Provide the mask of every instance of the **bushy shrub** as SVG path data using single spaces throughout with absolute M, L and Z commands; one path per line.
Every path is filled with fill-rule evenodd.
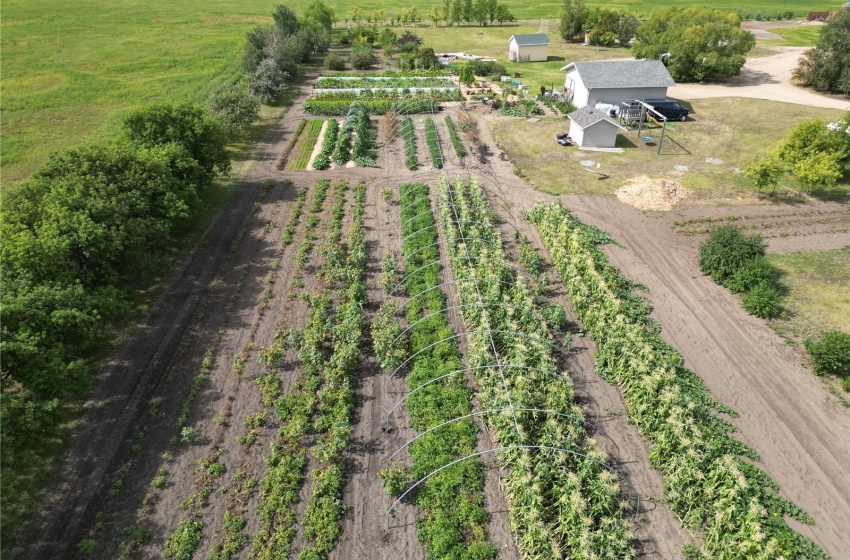
M 747 292 L 761 284 L 774 285 L 777 275 L 776 269 L 763 257 L 758 257 L 745 262 L 741 266 L 727 282 L 726 286 L 734 292 L 741 293 Z
M 507 71 L 505 66 L 495 61 L 474 60 L 471 64 L 475 75 L 480 76 L 496 75 L 500 76 L 505 75 Z
M 804 341 L 804 345 L 810 356 L 814 372 L 820 375 L 833 374 L 850 379 L 850 334 L 837 330 L 831 330 L 822 332 L 819 339 L 809 337 Z
M 353 68 L 361 70 L 370 68 L 375 62 L 375 58 L 371 51 L 372 50 L 354 50 L 350 56 L 350 62 Z
M 336 71 L 340 71 L 345 69 L 345 60 L 336 53 L 330 53 L 325 56 L 324 62 L 324 68 L 330 70 Z
M 760 234 L 746 235 L 733 226 L 727 225 L 716 229 L 700 247 L 699 252 L 699 265 L 702 272 L 712 277 L 715 282 L 725 286 L 743 264 L 751 260 L 765 255 L 766 245 Z
M 251 94 L 264 103 L 271 103 L 277 99 L 283 91 L 285 87 L 285 81 L 291 77 L 289 74 L 281 70 L 273 58 L 266 58 L 259 65 L 251 78 L 249 88 Z
M 774 317 L 778 314 L 780 307 L 781 294 L 773 287 L 766 283 L 759 284 L 743 295 L 742 300 L 743 307 L 748 312 L 762 318 L 769 318 Z

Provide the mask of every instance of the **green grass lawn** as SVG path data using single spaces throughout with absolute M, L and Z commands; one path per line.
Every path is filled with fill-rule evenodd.
M 106 3 L 89 0 L 8 0 L 3 3 L 0 36 L 3 111 L 0 135 L 0 160 L 5 187 L 26 178 L 53 150 L 114 136 L 121 111 L 154 101 L 181 100 L 203 101 L 215 85 L 233 80 L 239 74 L 239 56 L 245 32 L 257 23 L 269 23 L 275 1 L 177 0 L 114 0 Z M 460 27 L 447 30 L 424 27 L 415 28 L 437 49 L 492 53 L 504 59 L 508 37 L 515 32 L 537 31 L 538 20 L 515 27 L 495 28 Z M 692 2 L 634 0 L 611 3 L 587 2 L 590 6 L 603 4 L 645 12 L 666 5 L 708 5 L 745 12 L 828 10 L 834 5 L 828 2 L 815 4 L 799 0 L 769 2 L 760 0 Z M 351 6 L 399 12 L 414 5 L 425 15 L 436 1 L 416 0 L 397 4 L 375 1 L 365 2 L 329 1 L 343 20 Z M 515 15 L 521 18 L 559 18 L 561 1 L 524 3 L 508 0 Z M 585 58 L 628 56 L 626 51 L 598 51 L 554 44 L 552 57 Z M 533 87 L 546 82 L 544 74 L 561 66 L 562 59 L 545 63 L 519 65 Z M 287 4 L 300 11 L 309 0 L 296 0 Z M 557 33 L 557 20 L 548 25 L 553 40 Z
M 819 37 L 822 26 L 818 25 L 808 25 L 796 27 L 788 27 L 769 29 L 769 31 L 782 36 L 784 40 L 767 41 L 761 43 L 765 45 L 788 46 L 815 46 Z
M 799 342 L 808 336 L 815 335 L 825 330 L 838 329 L 850 333 L 850 246 L 843 249 L 819 252 L 802 252 L 783 255 L 768 254 L 768 261 L 780 270 L 780 283 L 786 292 L 783 304 L 788 312 L 788 318 L 774 320 L 774 328 L 783 336 Z
M 668 125 L 668 134 L 662 147 L 662 155 L 656 155 L 657 146 L 649 146 L 638 138 L 635 130 L 619 135 L 618 145 L 626 150 L 623 154 L 580 151 L 575 147 L 561 147 L 553 140 L 556 133 L 569 131 L 569 121 L 563 118 L 545 118 L 533 124 L 521 119 L 500 119 L 493 124 L 494 136 L 499 146 L 535 187 L 550 193 L 612 194 L 632 178 L 640 175 L 677 180 L 693 191 L 692 198 L 730 203 L 739 200 L 753 201 L 754 189 L 744 177 L 734 170 L 745 166 L 786 135 L 789 129 L 801 121 L 817 117 L 827 120 L 840 118 L 844 112 L 771 101 L 739 98 L 721 98 L 693 101 L 692 119 L 687 122 Z M 602 164 L 597 170 L 610 175 L 606 180 L 583 170 L 582 159 Z M 828 192 L 829 197 L 844 196 L 850 189 L 846 183 Z M 654 128 L 648 134 L 658 143 L 660 128 Z

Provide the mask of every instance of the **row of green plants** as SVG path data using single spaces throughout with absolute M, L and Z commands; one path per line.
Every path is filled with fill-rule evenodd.
M 338 165 L 345 165 L 350 159 L 351 155 L 352 137 L 354 124 L 354 120 L 350 118 L 351 104 L 346 104 L 346 108 L 342 115 L 347 115 L 340 128 L 335 147 L 332 156 L 333 162 Z
M 503 103 L 499 109 L 500 115 L 509 116 L 522 117 L 526 118 L 538 115 L 542 115 L 544 112 L 533 99 L 525 99 L 514 102 L 510 101 Z
M 561 351 L 542 316 L 539 303 L 525 281 L 507 261 L 499 232 L 494 225 L 492 211 L 481 188 L 473 182 L 465 185 L 460 179 L 450 186 L 444 179 L 440 185 L 441 222 L 450 252 L 453 276 L 457 279 L 462 315 L 468 332 L 468 364 L 481 368 L 475 370 L 480 408 L 504 411 L 490 414 L 485 418 L 499 446 L 511 448 L 497 454 L 505 473 L 501 480 L 509 510 L 509 519 L 520 553 L 525 558 L 618 559 L 635 557 L 631 529 L 625 518 L 619 476 L 606 465 L 607 457 L 590 432 L 574 396 L 572 384 L 566 372 L 559 370 L 557 353 Z
M 365 324 L 363 310 L 366 300 L 363 278 L 367 259 L 363 221 L 366 185 L 362 184 L 354 189 L 353 222 L 346 234 L 344 250 L 341 241 L 342 210 L 334 216 L 323 252 L 326 260 L 321 275 L 336 295 L 335 313 L 326 333 L 330 347 L 330 355 L 313 365 L 321 367 L 324 384 L 318 392 L 318 412 L 314 429 L 320 435 L 311 452 L 322 465 L 311 472 L 313 482 L 303 521 L 303 536 L 309 542 L 299 553 L 298 560 L 313 560 L 326 559 L 332 550 L 341 530 L 341 521 L 344 511 L 342 492 L 345 480 L 342 456 L 349 440 L 354 403 L 351 385 L 352 377 L 360 362 L 360 347 Z M 314 352 L 311 360 L 323 354 Z
M 576 110 L 576 108 L 570 100 L 565 99 L 551 95 L 542 95 L 537 96 L 537 100 L 542 102 L 551 110 L 556 113 L 560 113 L 566 115 Z
M 392 90 L 364 90 L 356 91 L 336 90 L 324 92 L 316 92 L 310 97 L 310 101 L 337 101 L 344 100 L 355 101 L 406 100 L 412 97 L 428 98 L 436 102 L 462 101 L 463 97 L 458 89 L 453 89 L 449 90 L 413 91 L 404 90 L 400 91 Z
M 356 165 L 360 167 L 377 167 L 376 159 L 376 133 L 370 118 L 370 114 L 366 107 L 359 103 L 354 103 L 351 107 L 348 118 L 354 118 L 354 136 L 352 150 L 352 158 Z
M 651 305 L 634 291 L 639 287 L 610 265 L 598 245 L 615 242 L 603 232 L 580 222 L 561 203 L 552 205 L 538 204 L 528 216 L 537 226 L 569 293 L 576 311 L 597 347 L 597 372 L 622 390 L 628 416 L 650 445 L 649 462 L 664 475 L 665 500 L 686 529 L 702 536 L 702 547 L 687 546 L 684 551 L 689 558 L 794 558 L 825 559 L 829 558 L 814 542 L 788 527 L 785 516 L 807 524 L 814 523 L 810 516 L 779 494 L 779 488 L 766 472 L 752 464 L 759 459 L 754 450 L 732 436 L 734 426 L 719 415 L 735 413 L 712 398 L 702 380 L 684 366 L 683 357 L 660 337 L 660 326 L 649 317 Z
M 417 155 L 416 134 L 414 124 L 411 118 L 407 117 L 402 121 L 401 128 L 401 132 L 405 148 L 405 165 L 410 170 L 414 170 L 419 167 L 419 163 Z
M 331 76 L 320 76 L 313 84 L 313 89 L 341 89 L 358 88 L 369 89 L 402 88 L 443 87 L 455 87 L 450 76 L 391 76 L 372 75 L 368 76 L 335 77 Z
M 303 119 L 299 121 L 299 122 L 292 136 L 282 152 L 277 165 L 277 170 L 283 170 L 285 167 L 291 154 L 299 140 L 300 136 L 307 124 L 307 120 Z
M 449 131 L 450 138 L 456 153 L 459 158 L 465 157 L 468 154 L 458 134 L 457 127 L 451 116 L 446 116 L 445 121 Z
M 331 159 L 336 143 L 339 130 L 339 122 L 335 119 L 330 119 L 327 122 L 321 150 L 317 155 L 313 162 L 313 168 L 317 170 L 325 170 L 330 167 Z
M 290 218 L 282 235 L 281 240 L 284 245 L 290 245 L 293 241 L 295 230 L 299 223 L 308 192 L 308 188 L 304 187 L 298 191 L 291 211 Z
M 406 293 L 412 295 L 430 290 L 406 306 L 406 321 L 412 326 L 407 337 L 399 337 L 400 323 L 394 316 L 397 307 L 391 300 L 384 304 L 371 330 L 376 354 L 382 367 L 395 370 L 409 354 L 407 385 L 410 391 L 441 376 L 463 370 L 463 365 L 456 340 L 443 340 L 453 334 L 447 315 L 441 312 L 446 305 L 446 294 L 436 286 L 442 283 L 434 215 L 430 211 L 429 190 L 425 184 L 405 184 L 400 187 L 404 267 L 407 273 L 403 286 Z M 483 505 L 483 469 L 480 459 L 470 459 L 443 471 L 428 480 L 418 491 L 414 501 L 425 513 L 417 520 L 418 534 L 430 558 L 496 558 L 497 550 L 484 536 L 489 515 Z M 407 470 L 391 464 L 378 473 L 388 494 L 397 497 L 410 487 L 411 478 L 418 480 L 441 466 L 475 452 L 478 430 L 472 420 L 466 419 L 435 431 L 423 437 L 410 447 L 412 466 Z M 420 433 L 436 425 L 470 413 L 472 409 L 472 395 L 464 375 L 457 373 L 415 392 L 404 402 L 412 427 Z M 388 292 L 394 286 L 385 286 Z
M 413 95 L 398 99 L 376 99 L 360 100 L 359 102 L 365 105 L 368 111 L 373 114 L 385 114 L 389 112 L 401 110 L 405 113 L 411 114 L 420 113 L 427 113 L 439 109 L 438 101 L 430 96 L 422 95 Z M 310 99 L 304 102 L 303 107 L 305 112 L 316 115 L 337 116 L 346 115 L 351 103 L 350 99 L 315 100 Z
M 323 383 L 322 368 L 324 361 L 323 347 L 331 322 L 332 299 L 324 295 L 304 295 L 308 308 L 307 320 L 303 329 L 291 331 L 288 336 L 280 331 L 270 346 L 259 351 L 259 361 L 269 372 L 257 381 L 263 395 L 264 405 L 274 407 L 280 424 L 277 436 L 266 459 L 269 471 L 260 483 L 260 493 L 257 509 L 261 527 L 254 537 L 250 557 L 260 559 L 286 558 L 290 556 L 296 521 L 294 506 L 300 499 L 300 491 L 305 479 L 304 470 L 307 464 L 307 452 L 301 440 L 316 430 L 313 421 L 319 406 L 318 392 Z M 303 368 L 291 391 L 285 395 L 281 395 L 281 384 L 277 368 L 282 363 L 287 345 L 296 349 Z M 340 230 L 344 212 L 345 184 L 334 186 L 337 201 L 332 210 L 334 216 L 329 228 L 330 233 Z M 329 180 L 322 180 L 317 185 L 311 211 L 320 212 L 330 186 Z
M 443 168 L 443 160 L 439 137 L 435 123 L 433 119 L 428 116 L 425 120 L 426 143 L 427 142 L 433 166 L 439 169 Z
M 307 124 L 305 131 L 290 162 L 287 167 L 291 170 L 302 170 L 306 169 L 313 151 L 314 147 L 322 128 L 324 121 L 320 119 L 310 119 Z

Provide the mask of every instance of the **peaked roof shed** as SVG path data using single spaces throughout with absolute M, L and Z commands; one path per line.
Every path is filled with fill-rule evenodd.
M 585 106 L 567 115 L 570 122 L 570 137 L 581 147 L 614 148 L 618 132 L 627 130 L 601 111 Z
M 548 56 L 548 48 L 550 41 L 547 34 L 543 33 L 535 34 L 520 34 L 511 36 L 509 40 L 509 61 L 514 62 L 546 61 Z

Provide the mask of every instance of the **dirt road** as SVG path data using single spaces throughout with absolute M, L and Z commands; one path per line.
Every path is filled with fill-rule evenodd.
M 722 83 L 702 84 L 680 84 L 668 91 L 668 95 L 677 99 L 690 100 L 721 97 L 741 97 L 762 99 L 844 110 L 850 110 L 850 99 L 823 95 L 791 84 L 791 72 L 796 66 L 798 60 L 807 47 L 774 47 L 779 52 L 769 56 L 748 58 L 739 76 L 733 77 Z M 739 117 L 744 118 L 746 110 L 744 106 Z

